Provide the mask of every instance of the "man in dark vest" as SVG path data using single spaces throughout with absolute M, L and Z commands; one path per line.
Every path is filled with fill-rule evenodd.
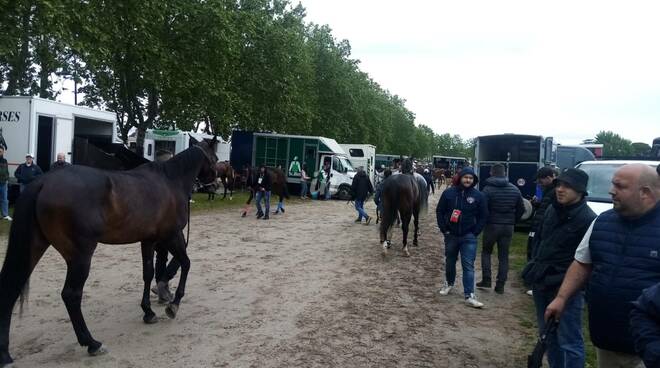
M 544 331 L 545 327 L 544 313 L 547 306 L 555 297 L 567 271 L 574 258 L 576 249 L 596 215 L 589 207 L 585 199 L 588 176 L 584 171 L 577 169 L 567 169 L 556 181 L 556 196 L 546 210 L 543 222 L 536 231 L 533 258 L 524 269 L 523 277 L 528 285 L 532 286 L 539 331 Z M 584 343 L 582 335 L 582 322 L 583 294 L 579 292 L 567 301 L 558 330 L 547 337 L 548 359 L 550 367 L 568 367 L 583 368 L 585 362 Z
M 645 164 L 628 164 L 615 172 L 610 191 L 614 208 L 603 213 L 592 223 L 575 253 L 575 259 L 571 265 L 556 297 L 548 306 L 544 317 L 546 321 L 551 318 L 559 320 L 570 299 L 586 285 L 591 340 L 597 349 L 598 367 L 643 367 L 640 358 L 635 354 L 634 343 L 630 328 L 629 316 L 634 302 L 641 294 L 642 290 L 660 282 L 660 180 L 655 170 Z
M 511 184 L 506 176 L 504 164 L 494 164 L 490 171 L 491 176 L 485 181 L 485 185 L 482 191 L 487 200 L 488 206 L 488 217 L 483 234 L 481 258 L 482 262 L 482 281 L 475 285 L 480 288 L 491 288 L 491 257 L 496 242 L 498 249 L 498 269 L 495 290 L 498 294 L 504 294 L 504 286 L 507 280 L 509 259 L 509 247 L 511 243 L 515 224 L 520 218 L 524 212 L 523 200 L 520 191 L 515 185 Z

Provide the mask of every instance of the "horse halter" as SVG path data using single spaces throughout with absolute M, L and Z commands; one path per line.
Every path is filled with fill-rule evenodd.
M 209 164 L 213 167 L 212 170 L 215 171 L 215 167 L 214 166 L 217 161 L 218 161 L 216 157 L 215 161 L 200 145 L 196 144 L 192 146 L 197 148 L 203 153 Z M 208 183 L 201 183 L 201 187 L 203 188 L 214 185 L 215 184 L 215 180 Z M 216 178 L 217 176 L 217 171 L 216 173 Z

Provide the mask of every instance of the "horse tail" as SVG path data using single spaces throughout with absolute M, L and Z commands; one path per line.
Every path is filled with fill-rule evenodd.
M 398 190 L 392 190 L 386 191 L 386 188 L 383 188 L 383 194 L 381 200 L 383 204 L 383 212 L 381 215 L 381 230 L 380 228 L 382 240 L 386 240 L 388 231 L 393 225 L 396 220 L 397 216 L 397 212 L 399 207 L 400 198 L 400 194 Z
M 0 320 L 4 321 L 5 313 L 11 313 L 17 298 L 20 296 L 20 308 L 21 314 L 29 293 L 29 277 L 36 263 L 32 264 L 34 258 L 39 259 L 45 249 L 41 250 L 39 254 L 33 251 L 35 236 L 42 236 L 36 218 L 36 201 L 43 185 L 43 180 L 27 187 L 20 195 L 15 207 L 14 215 L 10 230 L 9 239 L 6 254 L 0 276 Z
M 428 210 L 428 206 L 429 186 L 427 185 L 418 185 L 419 189 L 420 212 L 418 212 L 422 215 L 423 215 L 427 214 Z

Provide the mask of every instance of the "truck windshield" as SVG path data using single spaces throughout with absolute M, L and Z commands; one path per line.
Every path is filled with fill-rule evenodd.
M 351 162 L 345 158 L 341 157 L 340 156 L 340 161 L 344 169 L 345 167 L 349 172 L 351 171 L 355 171 L 355 170 L 351 164 Z

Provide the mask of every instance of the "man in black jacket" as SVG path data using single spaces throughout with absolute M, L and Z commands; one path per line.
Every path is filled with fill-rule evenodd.
M 355 208 L 358 213 L 358 218 L 354 221 L 359 224 L 364 216 L 366 225 L 370 224 L 371 218 L 364 209 L 364 203 L 368 196 L 374 192 L 374 190 L 369 178 L 364 171 L 362 167 L 358 167 L 358 171 L 352 180 L 351 190 L 355 205 Z
M 39 166 L 33 161 L 33 155 L 29 152 L 26 156 L 26 162 L 18 166 L 14 174 L 20 184 L 20 191 L 23 192 L 24 188 L 30 183 L 38 176 L 43 174 L 43 172 Z
M 257 178 L 255 198 L 256 200 L 257 214 L 257 218 L 261 218 L 263 216 L 264 221 L 269 219 L 270 201 L 271 189 L 272 185 L 270 176 L 267 169 L 265 165 L 262 165 L 259 170 L 259 175 Z M 265 207 L 265 211 L 262 210 L 261 203 L 263 197 Z
M 482 281 L 476 284 L 480 288 L 491 288 L 491 257 L 495 243 L 497 243 L 499 264 L 495 292 L 503 295 L 508 272 L 509 247 L 511 243 L 515 224 L 522 215 L 524 211 L 521 193 L 517 187 L 509 182 L 505 174 L 505 167 L 501 164 L 496 164 L 491 167 L 490 176 L 486 181 L 482 192 L 487 199 L 488 207 L 488 216 L 482 242 Z
M 584 171 L 577 169 L 567 169 L 556 181 L 556 197 L 546 211 L 543 221 L 534 238 L 534 253 L 533 258 L 523 271 L 524 280 L 532 287 L 539 331 L 544 331 L 545 321 L 544 315 L 546 308 L 555 297 L 569 267 L 573 261 L 575 252 L 591 223 L 597 217 L 589 207 L 585 199 L 588 176 Z M 565 310 L 557 330 L 548 339 L 548 359 L 551 367 L 584 367 L 584 344 L 581 331 L 582 321 L 582 312 L 584 301 L 582 293 L 578 293 L 567 301 Z

